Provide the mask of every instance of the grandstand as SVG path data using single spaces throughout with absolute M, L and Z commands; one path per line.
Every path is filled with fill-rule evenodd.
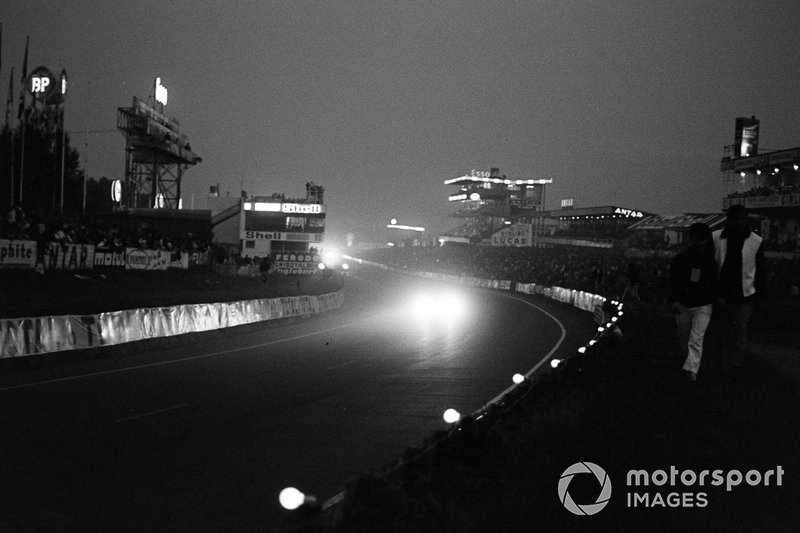
M 766 252 L 774 254 L 800 254 L 800 147 L 758 153 L 758 130 L 759 122 L 754 116 L 747 120 L 739 116 L 736 123 L 735 143 L 725 147 L 720 167 L 722 172 L 724 193 L 722 208 L 726 211 L 733 205 L 744 205 L 757 220 L 756 227 L 766 240 Z
M 459 208 L 452 216 L 459 220 L 459 225 L 439 237 L 439 243 L 456 242 L 478 244 L 489 243 L 494 233 L 513 223 L 530 223 L 535 213 L 543 209 L 545 200 L 545 185 L 552 183 L 552 179 L 510 179 L 500 173 L 498 168 L 492 168 L 488 171 L 473 170 L 468 174 L 445 180 L 443 184 L 458 186 L 458 191 L 447 198 L 452 202 L 458 202 Z

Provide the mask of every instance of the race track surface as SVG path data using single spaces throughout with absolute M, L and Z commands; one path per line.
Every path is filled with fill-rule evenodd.
M 222 334 L 196 334 L 184 342 L 172 339 L 169 348 L 150 349 L 111 357 L 88 357 L 8 369 L 0 375 L 0 506 L 5 530 L 268 530 L 287 513 L 278 503 L 279 490 L 292 485 L 323 500 L 336 493 L 347 480 L 385 464 L 409 446 L 417 446 L 433 431 L 447 427 L 441 415 L 449 407 L 468 415 L 510 386 L 513 373 L 525 373 L 537 365 L 548 372 L 547 358 L 572 354 L 595 332 L 589 315 L 562 305 L 506 292 L 459 289 L 467 304 L 461 317 L 421 316 L 410 311 L 410 297 L 421 289 L 431 290 L 432 284 L 367 267 L 356 267 L 346 281 L 346 301 L 342 309 L 309 318 L 232 329 Z

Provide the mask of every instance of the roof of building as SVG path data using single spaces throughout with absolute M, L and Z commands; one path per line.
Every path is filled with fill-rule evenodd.
M 634 231 L 643 230 L 685 230 L 695 223 L 703 223 L 709 226 L 713 230 L 717 229 L 723 225 L 726 218 L 726 214 L 722 213 L 700 214 L 702 213 L 684 213 L 686 214 L 664 215 L 653 215 L 645 218 L 630 226 L 629 229 Z

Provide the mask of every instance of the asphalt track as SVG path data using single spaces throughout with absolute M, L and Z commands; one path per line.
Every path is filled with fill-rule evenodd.
M 468 306 L 461 318 L 419 317 L 409 311 L 409 295 L 432 284 L 367 267 L 356 267 L 346 281 L 346 303 L 338 310 L 310 318 L 232 329 L 221 334 L 199 334 L 111 357 L 86 357 L 5 370 L 0 376 L 0 513 L 3 531 L 32 530 L 267 530 L 288 513 L 277 503 L 280 490 L 291 485 L 322 499 L 332 496 L 351 478 L 382 466 L 409 446 L 419 445 L 432 431 L 446 428 L 441 414 L 449 407 L 470 414 L 510 386 L 513 373 L 548 369 L 547 359 L 574 353 L 595 332 L 589 316 L 561 304 L 505 292 L 462 289 Z

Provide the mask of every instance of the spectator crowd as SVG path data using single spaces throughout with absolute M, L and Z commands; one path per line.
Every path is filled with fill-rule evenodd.
M 524 283 L 535 283 L 547 286 L 557 286 L 591 292 L 614 298 L 636 291 L 641 299 L 657 303 L 666 303 L 668 289 L 668 273 L 672 256 L 662 254 L 630 257 L 621 249 L 599 249 L 575 247 L 539 248 L 476 246 L 448 244 L 442 247 L 405 247 L 374 250 L 367 259 L 404 269 L 451 274 L 489 279 L 501 279 Z M 800 285 L 800 259 L 772 258 L 766 261 L 766 293 L 770 297 L 796 296 Z
M 105 249 L 116 251 L 129 247 L 154 250 L 178 251 L 190 253 L 206 251 L 211 244 L 212 234 L 198 235 L 190 233 L 174 235 L 166 235 L 144 224 L 128 227 L 122 227 L 116 224 L 110 224 L 88 217 L 76 222 L 67 222 L 55 217 L 47 219 L 39 215 L 28 215 L 20 206 L 12 206 L 0 222 L 0 239 L 19 240 L 30 240 L 42 244 L 51 243 L 74 244 L 89 244 Z

